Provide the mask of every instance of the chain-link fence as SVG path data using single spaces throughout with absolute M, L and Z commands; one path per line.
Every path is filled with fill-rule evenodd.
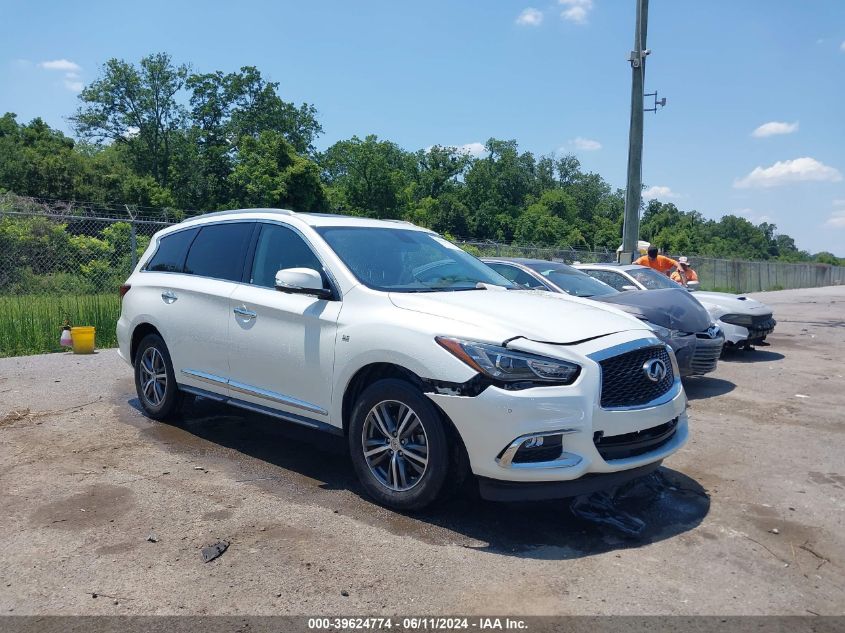
M 171 224 L 168 220 L 144 217 L 129 208 L 121 217 L 118 210 L 88 205 L 48 205 L 33 201 L 11 207 L 0 195 L 0 357 L 60 350 L 59 338 L 63 325 L 91 325 L 97 328 L 97 345 L 102 348 L 116 345 L 115 328 L 120 309 L 118 289 L 129 275 L 155 232 Z
M 615 261 L 616 257 L 615 253 L 606 249 L 597 251 L 580 249 L 569 247 L 548 247 L 529 245 L 506 244 L 489 241 L 469 241 L 459 240 L 458 244 L 467 251 L 478 257 L 509 257 L 538 259 L 568 263 L 578 262 L 587 263 L 610 262 Z
M 178 214 L 143 215 L 138 209 L 79 203 L 48 203 L 0 194 L 0 357 L 57 350 L 62 325 L 94 325 L 98 330 L 97 341 L 100 347 L 115 345 L 115 322 L 119 315 L 118 288 L 127 278 L 155 232 L 181 219 Z M 691 257 L 703 289 L 742 292 L 845 284 L 845 268 L 812 263 L 753 262 Z M 568 262 L 615 262 L 616 253 L 608 250 L 596 251 L 466 240 L 458 243 L 476 256 L 522 257 Z

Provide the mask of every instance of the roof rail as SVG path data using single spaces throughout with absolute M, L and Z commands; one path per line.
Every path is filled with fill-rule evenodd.
M 289 216 L 295 214 L 295 212 L 285 209 L 261 208 L 251 208 L 249 209 L 238 209 L 217 211 L 189 217 L 181 221 L 182 223 L 198 219 L 223 216 L 235 214 L 250 213 L 276 213 L 276 214 Z

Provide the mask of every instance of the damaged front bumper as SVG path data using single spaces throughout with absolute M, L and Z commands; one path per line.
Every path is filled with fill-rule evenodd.
M 479 479 L 481 492 L 486 498 L 506 500 L 566 497 L 581 494 L 585 491 L 609 487 L 647 473 L 686 443 L 689 436 L 686 398 L 678 377 L 670 390 L 655 403 L 638 407 L 602 408 L 599 404 L 601 370 L 596 362 L 586 363 L 577 381 L 573 385 L 539 387 L 515 391 L 489 386 L 476 396 L 463 396 L 436 392 L 426 394 L 452 421 L 465 445 L 472 471 Z

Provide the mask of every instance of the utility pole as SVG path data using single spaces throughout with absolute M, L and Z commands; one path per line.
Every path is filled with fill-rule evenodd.
M 619 262 L 630 263 L 635 259 L 637 252 L 637 244 L 639 237 L 639 211 L 641 202 L 642 176 L 643 129 L 644 109 L 643 101 L 644 91 L 645 63 L 649 51 L 646 47 L 648 12 L 648 0 L 637 0 L 634 46 L 629 58 L 632 70 L 632 84 L 627 177 L 624 217 L 622 251 L 619 255 Z

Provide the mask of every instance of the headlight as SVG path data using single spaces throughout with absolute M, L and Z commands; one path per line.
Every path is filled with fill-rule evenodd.
M 509 383 L 537 383 L 563 385 L 572 384 L 580 372 L 580 366 L 570 362 L 509 350 L 503 347 L 489 344 L 444 337 L 436 337 L 437 343 L 456 357 L 480 373 L 494 380 Z
M 677 337 L 685 333 L 683 333 L 677 330 L 674 330 L 658 325 L 646 320 L 642 321 L 651 328 L 660 338 L 665 339 L 669 339 Z

